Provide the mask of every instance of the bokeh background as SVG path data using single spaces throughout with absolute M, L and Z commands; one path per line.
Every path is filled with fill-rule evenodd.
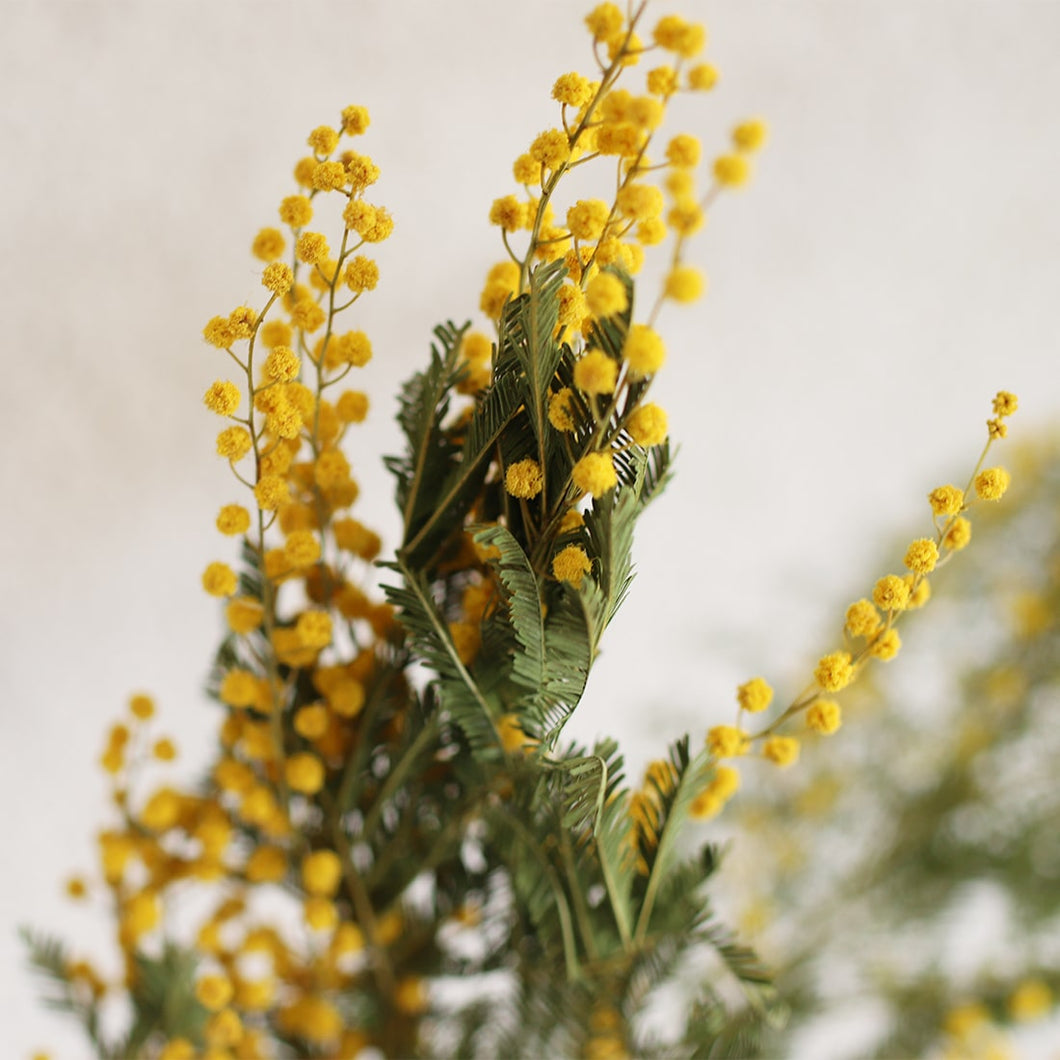
M 80 1037 L 38 1008 L 13 929 L 18 922 L 54 929 L 98 952 L 109 943 L 104 919 L 63 901 L 63 876 L 95 865 L 94 833 L 105 818 L 105 786 L 96 763 L 105 728 L 136 689 L 153 691 L 183 754 L 174 771 L 188 777 L 205 758 L 219 718 L 201 691 L 221 617 L 198 583 L 205 563 L 233 555 L 212 526 L 216 509 L 239 494 L 212 447 L 216 426 L 200 395 L 228 366 L 199 336 L 206 319 L 260 295 L 249 243 L 292 187 L 290 171 L 309 131 L 352 101 L 369 106 L 373 124 L 363 144 L 384 172 L 371 197 L 392 209 L 398 229 L 377 254 L 384 278 L 359 317 L 377 352 L 359 380 L 375 403 L 352 456 L 363 491 L 358 514 L 394 544 L 396 524 L 380 455 L 395 451 L 394 388 L 422 362 L 435 323 L 474 317 L 483 273 L 502 253 L 487 206 L 513 189 L 509 164 L 556 115 L 548 91 L 558 73 L 592 69 L 581 1 L 267 0 L 0 0 L 0 304 L 4 326 L 6 456 L 0 463 L 0 673 L 0 790 L 4 871 L 0 876 L 0 1044 L 6 1058 L 51 1046 L 57 1059 L 86 1056 Z M 884 543 L 929 530 L 928 489 L 965 478 L 980 450 L 990 398 L 1002 386 L 1021 396 L 1013 435 L 1045 428 L 1059 411 L 1060 123 L 1060 4 L 1028 0 L 685 0 L 674 8 L 707 23 L 719 87 L 674 106 L 672 128 L 700 134 L 709 154 L 723 149 L 734 121 L 762 114 L 772 129 L 750 188 L 722 197 L 689 257 L 711 277 L 707 298 L 661 318 L 671 357 L 656 389 L 680 449 L 675 482 L 639 531 L 636 585 L 611 631 L 572 731 L 621 735 L 633 776 L 674 736 L 730 717 L 734 684 L 758 672 L 791 693 L 838 633 L 842 606 L 875 580 Z M 844 1055 L 825 1042 L 808 1056 Z

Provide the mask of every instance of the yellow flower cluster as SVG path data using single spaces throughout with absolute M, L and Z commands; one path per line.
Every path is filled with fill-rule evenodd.
M 204 793 L 166 785 L 141 793 L 133 781 L 146 761 L 171 762 L 178 753 L 172 739 L 147 737 L 154 703 L 142 694 L 130 700 L 131 723 L 112 726 L 101 761 L 124 819 L 121 827 L 100 834 L 101 874 L 115 901 L 127 976 L 142 942 L 162 929 L 170 894 L 190 884 L 221 886 L 228 892 L 198 926 L 198 944 L 209 969 L 196 981 L 196 997 L 209 1014 L 204 1033 L 208 1056 L 265 1056 L 262 1014 L 313 1050 L 352 1056 L 371 1040 L 348 1026 L 329 996 L 350 987 L 355 977 L 349 958 L 368 946 L 387 946 L 401 933 L 399 922 L 355 923 L 337 897 L 349 865 L 337 849 L 306 850 L 294 821 L 348 762 L 368 695 L 380 668 L 377 646 L 395 633 L 390 606 L 372 601 L 360 588 L 364 568 L 382 548 L 379 536 L 347 513 L 360 492 L 341 446 L 349 426 L 366 420 L 367 395 L 339 386 L 348 374 L 371 360 L 371 342 L 362 331 L 339 329 L 339 316 L 379 283 L 379 268 L 365 249 L 391 235 L 390 213 L 363 197 L 380 172 L 368 156 L 339 148 L 341 137 L 363 134 L 369 122 L 364 107 L 343 110 L 339 129 L 322 126 L 308 134 L 310 153 L 294 167 L 300 191 L 282 200 L 278 212 L 282 228 L 262 228 L 251 250 L 262 263 L 263 303 L 215 317 L 204 327 L 204 338 L 237 365 L 242 381 L 217 380 L 203 396 L 207 409 L 229 421 L 217 438 L 217 448 L 246 492 L 243 502 L 224 504 L 215 521 L 220 534 L 240 537 L 261 577 L 242 581 L 228 562 L 210 562 L 201 577 L 204 590 L 225 600 L 225 617 L 243 663 L 226 665 L 216 676 L 216 694 L 226 711 L 211 785 Z M 301 944 L 253 921 L 246 895 L 251 887 L 281 883 L 302 887 L 305 938 Z M 393 1003 L 412 1016 L 423 1011 L 423 986 L 411 976 L 394 986 Z M 309 227 L 331 200 L 340 219 L 335 252 L 328 236 Z M 159 1055 L 170 1060 L 201 1054 L 188 1040 L 176 1038 L 161 1046 Z M 67 884 L 71 898 L 87 895 L 90 885 L 77 876 Z M 271 970 L 249 977 L 241 968 L 250 956 Z M 308 686 L 320 699 L 290 711 Z M 87 964 L 85 974 L 103 992 L 105 983 Z
M 584 20 L 594 43 L 596 69 L 590 77 L 573 70 L 559 75 L 552 87 L 552 99 L 560 106 L 556 124 L 538 134 L 514 163 L 513 176 L 523 191 L 498 197 L 489 208 L 489 221 L 500 228 L 508 259 L 490 268 L 479 304 L 484 314 L 497 323 L 507 301 L 526 290 L 534 266 L 562 259 L 566 268 L 556 338 L 571 345 L 574 356 L 573 389 L 557 378 L 548 409 L 548 421 L 557 432 L 585 439 L 570 478 L 575 497 L 602 497 L 618 484 L 614 455 L 630 444 L 651 448 L 665 442 L 669 427 L 664 409 L 644 399 L 651 381 L 665 363 L 666 348 L 654 324 L 664 300 L 687 304 L 699 298 L 707 286 L 700 271 L 683 260 L 687 239 L 704 225 L 707 207 L 721 189 L 745 184 L 750 172 L 749 156 L 766 142 L 766 124 L 755 118 L 734 129 L 732 152 L 715 160 L 713 185 L 703 195 L 696 190 L 695 171 L 703 155 L 699 140 L 686 132 L 672 135 L 659 146 L 663 160 L 654 163 L 648 155 L 659 139 L 669 103 L 679 93 L 709 90 L 718 80 L 715 68 L 698 60 L 706 42 L 705 28 L 673 14 L 660 17 L 643 41 L 643 4 L 627 13 L 611 2 L 595 6 Z M 645 322 L 632 322 L 632 277 L 640 271 L 647 249 L 673 236 L 673 246 L 662 290 Z M 577 197 L 563 208 L 557 206 L 561 185 L 575 168 L 594 163 L 613 169 L 615 192 L 611 200 Z M 541 488 L 526 459 L 505 469 L 507 493 L 523 501 L 536 497 Z M 480 393 L 489 382 L 488 341 L 481 337 L 478 358 L 466 354 L 468 393 Z M 572 552 L 552 564 L 558 579 L 579 585 Z M 595 336 L 603 323 L 619 329 L 622 349 L 606 348 Z M 635 86 L 630 70 L 650 55 L 659 59 Z
M 810 685 L 785 708 L 774 721 L 757 733 L 747 733 L 739 726 L 715 726 L 707 733 L 707 748 L 712 758 L 721 759 L 746 754 L 752 744 L 760 744 L 761 756 L 779 766 L 791 765 L 798 759 L 799 743 L 795 737 L 777 735 L 777 730 L 795 716 L 802 714 L 807 730 L 818 735 L 833 735 L 842 725 L 841 705 L 830 696 L 851 685 L 871 659 L 886 661 L 896 657 L 902 644 L 895 626 L 905 612 L 923 606 L 931 596 L 928 576 L 970 541 L 971 525 L 966 516 L 972 496 L 981 501 L 997 501 L 1009 487 L 1010 475 L 1004 467 L 981 468 L 994 441 L 1005 436 L 1004 419 L 1017 409 L 1016 395 L 1001 390 L 992 402 L 995 418 L 989 421 L 986 443 L 965 490 L 948 484 L 932 490 L 928 497 L 935 525 L 935 537 L 919 537 L 910 543 L 904 555 L 905 574 L 887 574 L 877 580 L 869 597 L 858 599 L 846 609 L 843 647 L 823 655 L 817 662 Z M 763 712 L 772 703 L 773 689 L 758 676 L 737 687 L 737 697 L 741 714 Z

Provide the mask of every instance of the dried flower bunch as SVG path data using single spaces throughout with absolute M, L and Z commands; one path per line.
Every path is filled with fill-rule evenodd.
M 648 26 L 644 7 L 600 3 L 586 18 L 595 63 L 591 75 L 565 72 L 552 85 L 557 123 L 534 138 L 512 167 L 519 192 L 498 197 L 487 210 L 506 254 L 487 274 L 479 303 L 490 330 L 442 324 L 427 365 L 398 395 L 406 452 L 389 459 L 402 521 L 401 545 L 383 562 L 381 537 L 353 514 L 360 497 L 349 454 L 370 402 L 352 380 L 373 355 L 370 337 L 349 323 L 382 278 L 371 248 L 394 233 L 394 218 L 374 197 L 381 170 L 359 147 L 370 123 L 365 107 L 347 106 L 337 125 L 314 128 L 293 173 L 298 186 L 251 245 L 262 265 L 262 301 L 210 319 L 203 332 L 236 376 L 212 383 L 204 403 L 224 421 L 215 446 L 232 471 L 235 495 L 217 514 L 218 531 L 241 542 L 240 558 L 210 562 L 202 587 L 223 602 L 228 631 L 215 659 L 210 688 L 223 709 L 216 758 L 194 788 L 155 783 L 156 765 L 176 757 L 173 742 L 154 732 L 154 702 L 137 694 L 102 753 L 119 819 L 100 835 L 101 881 L 71 880 L 70 896 L 106 900 L 115 918 L 125 973 L 112 980 L 56 943 L 30 935 L 35 962 L 51 976 L 55 1002 L 79 1016 L 100 1058 L 353 1057 L 368 1047 L 387 1055 L 648 1055 L 657 1047 L 642 1025 L 651 993 L 692 949 L 721 958 L 667 1047 L 692 1056 L 734 1047 L 781 1010 L 766 969 L 716 921 L 702 886 L 719 865 L 715 847 L 688 853 L 688 821 L 715 817 L 740 786 L 734 760 L 752 753 L 787 767 L 800 753 L 793 723 L 828 734 L 840 728 L 839 694 L 874 660 L 897 654 L 899 619 L 928 600 L 928 575 L 969 542 L 969 508 L 1003 495 L 1009 474 L 979 463 L 966 490 L 944 485 L 930 495 L 936 532 L 909 545 L 903 574 L 888 574 L 847 611 L 842 644 L 820 658 L 809 685 L 757 732 L 747 729 L 745 715 L 765 715 L 775 694 L 760 676 L 739 686 L 735 725 L 713 727 L 697 752 L 684 737 L 630 790 L 613 740 L 582 747 L 562 740 L 605 631 L 630 586 L 633 527 L 670 475 L 667 415 L 648 395 L 668 353 L 656 324 L 663 306 L 695 302 L 706 280 L 683 256 L 719 194 L 747 183 L 767 129 L 757 118 L 739 124 L 700 188 L 701 143 L 690 133 L 660 134 L 674 95 L 711 90 L 719 75 L 703 58 L 705 28 L 670 14 Z M 667 254 L 662 288 L 637 305 L 637 276 L 650 247 Z M 593 166 L 606 197 L 563 200 L 571 171 Z M 118 1037 L 106 1032 L 100 1013 L 113 996 L 129 1001 L 133 1017 Z M 998 394 L 986 448 L 1003 435 L 1016 398 Z M 378 564 L 392 572 L 383 597 L 375 588 Z M 742 985 L 742 1002 L 726 998 L 726 981 Z M 464 993 L 444 989 L 460 976 Z

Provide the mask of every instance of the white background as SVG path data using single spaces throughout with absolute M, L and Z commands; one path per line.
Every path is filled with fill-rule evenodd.
M 64 874 L 91 867 L 106 794 L 96 762 L 106 727 L 134 689 L 152 690 L 184 752 L 183 777 L 204 761 L 218 717 L 201 692 L 220 617 L 198 584 L 205 563 L 234 554 L 212 527 L 217 507 L 239 496 L 212 447 L 217 421 L 201 407 L 201 392 L 228 367 L 199 337 L 204 321 L 260 294 L 249 242 L 291 188 L 290 170 L 309 130 L 352 101 L 369 106 L 373 124 L 363 144 L 384 170 L 371 198 L 391 208 L 398 228 L 378 254 L 384 278 L 360 318 L 377 351 L 361 380 L 376 404 L 352 458 L 364 491 L 359 514 L 395 540 L 390 487 L 378 458 L 398 445 L 392 419 L 395 384 L 422 363 L 433 324 L 474 314 L 484 270 L 502 255 L 485 217 L 492 198 L 513 191 L 509 164 L 556 115 L 548 91 L 559 72 L 591 69 L 582 5 L 565 0 L 444 0 L 73 2 L 0 2 L 0 295 L 4 345 L 0 656 L 0 798 L 5 869 L 0 879 L 0 1053 L 18 1059 L 46 1045 L 70 1060 L 86 1055 L 79 1038 L 37 1008 L 12 928 L 22 921 L 57 930 L 98 952 L 106 939 L 102 920 L 60 898 Z M 761 113 L 773 130 L 751 188 L 721 199 L 690 257 L 712 280 L 706 300 L 662 317 L 671 357 L 656 387 L 681 450 L 676 481 L 638 534 L 638 582 L 610 635 L 573 730 L 622 734 L 634 775 L 676 735 L 730 717 L 734 684 L 756 673 L 793 692 L 835 634 L 844 601 L 871 586 L 883 541 L 928 531 L 927 490 L 945 481 L 962 482 L 979 452 L 991 396 L 1002 386 L 1021 396 L 1015 435 L 1054 421 L 1060 400 L 1056 366 L 1060 147 L 1060 4 L 1027 0 L 688 1 L 682 13 L 707 21 L 720 87 L 683 103 L 678 124 L 720 150 L 733 121 Z

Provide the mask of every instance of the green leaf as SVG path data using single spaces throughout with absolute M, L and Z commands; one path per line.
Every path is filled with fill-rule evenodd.
M 522 403 L 522 386 L 518 378 L 510 374 L 497 378 L 476 406 L 463 444 L 458 453 L 453 453 L 454 465 L 443 482 L 426 482 L 424 489 L 430 491 L 425 503 L 428 513 L 411 538 L 407 538 L 402 552 L 412 567 L 422 567 L 430 559 L 439 544 L 463 519 L 481 488 L 498 441 L 519 410 Z
M 552 746 L 581 698 L 591 662 L 587 632 L 583 613 L 573 605 L 565 592 L 560 593 L 547 613 L 537 578 L 525 553 L 513 535 L 503 526 L 489 526 L 476 531 L 475 540 L 479 545 L 498 550 L 499 558 L 491 562 L 507 595 L 507 618 L 514 632 L 517 646 L 512 661 L 512 680 L 529 691 L 519 702 L 519 710 L 531 733 L 546 749 Z
M 434 329 L 441 347 L 432 344 L 430 362 L 426 370 L 413 375 L 399 394 L 398 421 L 407 439 L 407 454 L 402 457 L 390 457 L 385 462 L 397 479 L 397 500 L 403 516 L 405 543 L 414 537 L 420 525 L 432 512 L 425 488 L 445 478 L 454 455 L 453 446 L 447 442 L 440 427 L 449 410 L 449 393 L 461 377 L 458 362 L 459 344 L 469 324 L 458 329 L 451 321 Z
M 398 609 L 398 617 L 408 632 L 414 652 L 437 676 L 436 687 L 442 707 L 465 734 L 474 754 L 491 759 L 497 757 L 500 740 L 493 721 L 493 710 L 472 674 L 460 659 L 445 621 L 440 613 L 424 578 L 400 560 L 395 563 L 381 565 L 400 573 L 405 581 L 403 586 L 383 586 L 389 602 Z

